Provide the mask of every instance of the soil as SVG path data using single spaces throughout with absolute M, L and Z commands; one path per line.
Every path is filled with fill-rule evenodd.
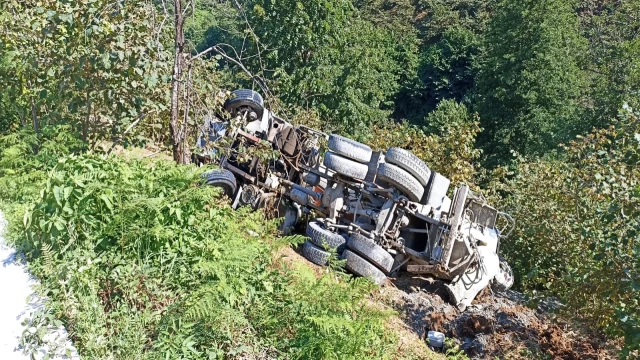
M 429 330 L 440 331 L 450 338 L 472 359 L 498 358 L 503 359 L 537 358 L 560 359 L 616 359 L 616 342 L 602 341 L 603 337 L 592 333 L 587 333 L 561 320 L 552 311 L 560 306 L 557 302 L 547 301 L 535 308 L 527 306 L 527 297 L 514 291 L 497 294 L 492 293 L 490 289 L 485 289 L 464 312 L 449 304 L 443 281 L 425 277 L 415 277 L 404 273 L 398 278 L 392 281 L 396 288 L 389 300 L 405 322 L 418 334 L 424 338 Z
M 537 303 L 534 307 L 523 294 L 510 290 L 503 293 L 494 293 L 488 288 L 479 294 L 471 305 L 462 311 L 448 302 L 448 295 L 443 281 L 429 277 L 413 276 L 405 272 L 395 279 L 389 279 L 388 284 L 372 295 L 372 301 L 382 306 L 390 306 L 398 312 L 399 316 L 391 321 L 390 328 L 398 333 L 404 342 L 414 347 L 417 341 L 422 341 L 425 345 L 428 331 L 433 330 L 444 333 L 448 339 L 452 339 L 456 346 L 472 359 L 615 359 L 620 344 L 616 341 L 605 341 L 603 336 L 584 330 L 566 322 L 553 313 L 563 305 L 551 299 Z M 291 249 L 285 251 L 287 262 L 304 261 L 320 274 L 322 268 L 307 261 Z M 440 357 L 433 352 L 444 352 L 448 349 L 432 349 L 420 352 L 418 357 L 432 359 Z

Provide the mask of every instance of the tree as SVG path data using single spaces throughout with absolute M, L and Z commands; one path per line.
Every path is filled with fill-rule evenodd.
M 194 5 L 193 0 L 184 8 L 183 0 L 173 0 L 174 10 L 173 14 L 174 18 L 174 59 L 172 76 L 171 81 L 171 105 L 169 125 L 173 158 L 176 163 L 183 164 L 189 163 L 190 159 L 190 154 L 186 143 L 189 128 L 188 123 L 188 109 L 181 109 L 181 98 L 183 92 L 187 97 L 188 90 L 184 83 L 191 80 L 188 73 L 189 79 L 183 79 L 183 73 L 185 66 L 185 44 L 184 27 L 186 18 L 193 14 Z M 181 110 L 185 116 L 181 118 Z M 182 107 L 189 105 L 182 103 Z
M 435 110 L 429 113 L 424 120 L 425 126 L 424 126 L 429 133 L 440 134 L 446 133 L 451 128 L 460 128 L 465 124 L 471 122 L 471 117 L 467 108 L 464 104 L 459 103 L 454 100 L 446 99 L 439 102 Z M 475 122 L 478 119 L 474 119 Z
M 506 195 L 497 204 L 517 219 L 515 231 L 501 248 L 514 268 L 521 289 L 534 294 L 559 296 L 565 305 L 564 312 L 614 337 L 624 336 L 626 350 L 640 350 L 640 239 L 640 170 L 637 165 L 640 160 L 640 114 L 626 106 L 609 127 L 581 136 L 564 147 L 564 156 L 560 159 L 540 159 L 533 161 L 518 159 L 514 172 L 504 173 L 502 168 L 492 174 L 494 179 L 502 179 L 502 184 L 491 186 L 493 190 Z
M 402 83 L 402 88 L 395 104 L 394 117 L 405 118 L 420 126 L 426 114 L 435 109 L 438 103 L 446 98 L 469 104 L 477 73 L 477 57 L 481 48 L 481 41 L 494 1 L 480 0 L 422 0 L 415 3 L 414 27 L 418 30 L 421 43 L 415 76 Z
M 416 0 L 416 7 L 415 26 L 419 29 L 421 36 L 425 43 L 433 43 L 440 37 L 445 30 L 454 27 L 460 27 L 468 30 L 476 34 L 480 34 L 485 31 L 486 25 L 494 10 L 496 0 Z
M 606 126 L 611 118 L 616 115 L 616 109 L 620 108 L 624 102 L 628 102 L 636 106 L 640 106 L 638 100 L 640 93 L 640 30 L 640 19 L 638 15 L 640 11 L 640 4 L 636 1 L 622 1 L 609 3 L 583 4 L 581 10 L 582 14 L 583 34 L 589 41 L 589 48 L 585 60 L 585 66 L 591 78 L 591 95 L 590 110 L 593 111 L 594 123 L 598 126 Z
M 396 113 L 410 119 L 415 123 L 420 125 L 424 115 L 435 109 L 439 102 L 448 99 L 469 103 L 470 94 L 473 89 L 476 72 L 475 62 L 480 49 L 479 36 L 462 27 L 455 26 L 445 30 L 437 42 L 424 46 L 420 54 L 420 63 L 418 68 L 416 81 L 406 86 L 403 92 L 404 98 L 396 104 Z
M 4 52 L 4 64 L 0 76 L 0 85 L 16 106 L 15 110 L 24 126 L 30 126 L 37 133 L 44 125 L 69 124 L 88 147 L 104 139 L 115 139 L 145 114 L 163 110 L 162 100 L 164 96 L 161 79 L 167 55 L 155 40 L 154 8 L 148 1 L 129 1 L 116 5 L 108 0 L 95 0 L 81 5 L 74 1 L 25 1 L 9 0 L 0 4 L 5 16 L 0 16 L 0 23 L 3 33 L 0 44 Z
M 317 109 L 323 119 L 334 127 L 341 127 L 349 133 L 365 135 L 370 124 L 386 121 L 391 111 L 391 100 L 398 88 L 399 67 L 396 60 L 396 41 L 390 32 L 358 17 L 350 2 L 342 0 L 315 0 L 302 3 L 294 0 L 277 1 L 257 0 L 251 13 L 250 22 L 257 35 L 256 53 L 252 65 L 255 73 L 261 73 L 271 80 L 276 93 L 289 108 L 297 106 Z
M 579 68 L 579 58 L 586 49 L 586 42 L 580 37 L 578 19 L 572 2 L 564 0 L 504 0 L 498 5 L 495 15 L 491 18 L 485 40 L 486 53 L 481 60 L 475 97 L 475 109 L 479 112 L 484 130 L 479 140 L 482 146 L 491 157 L 491 163 L 508 161 L 510 151 L 514 150 L 526 155 L 541 155 L 555 148 L 557 144 L 569 139 L 584 128 L 580 118 L 580 101 L 585 88 L 585 73 Z

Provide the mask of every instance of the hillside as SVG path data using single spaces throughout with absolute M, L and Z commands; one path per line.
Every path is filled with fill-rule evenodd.
M 50 302 L 46 315 L 32 320 L 34 328 L 45 327 L 53 319 L 63 322 L 84 358 L 161 358 L 338 358 L 423 357 L 426 349 L 399 353 L 397 348 L 423 348 L 422 332 L 427 325 L 441 328 L 467 346 L 469 356 L 558 357 L 639 357 L 640 345 L 640 87 L 640 0 L 281 0 L 8 0 L 0 2 L 0 207 L 9 221 L 8 241 L 22 253 Z M 362 279 L 353 281 L 332 261 L 331 271 L 321 272 L 302 265 L 281 268 L 274 255 L 304 241 L 302 236 L 280 237 L 273 219 L 261 212 L 232 211 L 226 198 L 199 178 L 205 169 L 189 165 L 205 120 L 229 117 L 224 106 L 235 89 L 254 89 L 264 100 L 263 106 L 290 123 L 350 137 L 380 152 L 398 146 L 411 152 L 456 186 L 464 183 L 517 220 L 515 229 L 499 249 L 515 272 L 514 290 L 528 299 L 525 305 L 510 299 L 487 300 L 473 317 L 451 313 L 436 296 L 408 289 L 400 279 L 380 310 L 374 305 L 378 289 Z M 415 326 L 410 310 L 415 304 L 445 318 L 422 320 Z M 546 298 L 563 304 L 544 316 L 531 308 Z M 500 335 L 521 332 L 527 333 L 508 346 Z M 273 160 L 280 153 L 268 150 L 260 159 Z M 580 345 L 580 337 L 600 340 Z M 487 334 L 469 337 L 467 321 L 475 333 Z M 526 318 L 526 331 L 514 319 Z

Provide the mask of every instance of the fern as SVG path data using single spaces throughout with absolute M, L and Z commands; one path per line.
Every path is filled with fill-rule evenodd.
M 45 276 L 51 275 L 55 270 L 55 261 L 54 259 L 56 255 L 53 250 L 52 244 L 48 243 L 42 243 L 41 248 L 41 258 L 40 256 L 42 266 L 42 270 Z
M 31 209 L 23 226 L 12 226 L 13 237 L 22 242 L 33 273 L 39 277 L 57 315 L 69 325 L 81 354 L 89 358 L 165 358 L 202 358 L 209 356 L 272 358 L 382 358 L 396 341 L 386 333 L 384 324 L 390 313 L 367 308 L 366 299 L 372 288 L 371 282 L 361 279 L 351 280 L 343 274 L 330 269 L 319 278 L 308 268 L 293 265 L 291 269 L 272 263 L 277 249 L 302 242 L 305 238 L 299 235 L 276 238 L 276 221 L 266 221 L 263 213 L 242 209 L 236 212 L 209 187 L 199 186 L 201 170 L 160 162 L 128 161 L 115 157 L 67 155 L 51 165 L 33 165 L 51 169 L 35 185 L 29 201 Z M 9 190 L 2 190 L 9 179 L 0 174 L 0 196 Z M 27 174 L 13 174 L 10 181 L 21 179 Z M 38 161 L 27 155 L 27 162 Z

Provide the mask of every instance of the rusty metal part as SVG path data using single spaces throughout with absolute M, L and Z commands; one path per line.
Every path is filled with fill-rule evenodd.
M 240 176 L 244 178 L 251 183 L 256 183 L 256 179 L 255 177 L 250 175 L 244 171 L 230 164 L 226 161 L 225 160 L 221 166 L 222 167 L 226 169 L 227 169 L 233 173 Z
M 411 264 L 407 266 L 407 272 L 415 274 L 432 274 L 442 279 L 446 280 L 450 280 L 454 277 L 451 277 L 447 270 L 442 267 L 442 266 L 438 264 L 434 265 L 421 265 Z
M 260 139 L 257 137 L 244 131 L 240 129 L 237 130 L 238 135 L 241 135 L 250 140 L 256 144 L 260 144 Z

